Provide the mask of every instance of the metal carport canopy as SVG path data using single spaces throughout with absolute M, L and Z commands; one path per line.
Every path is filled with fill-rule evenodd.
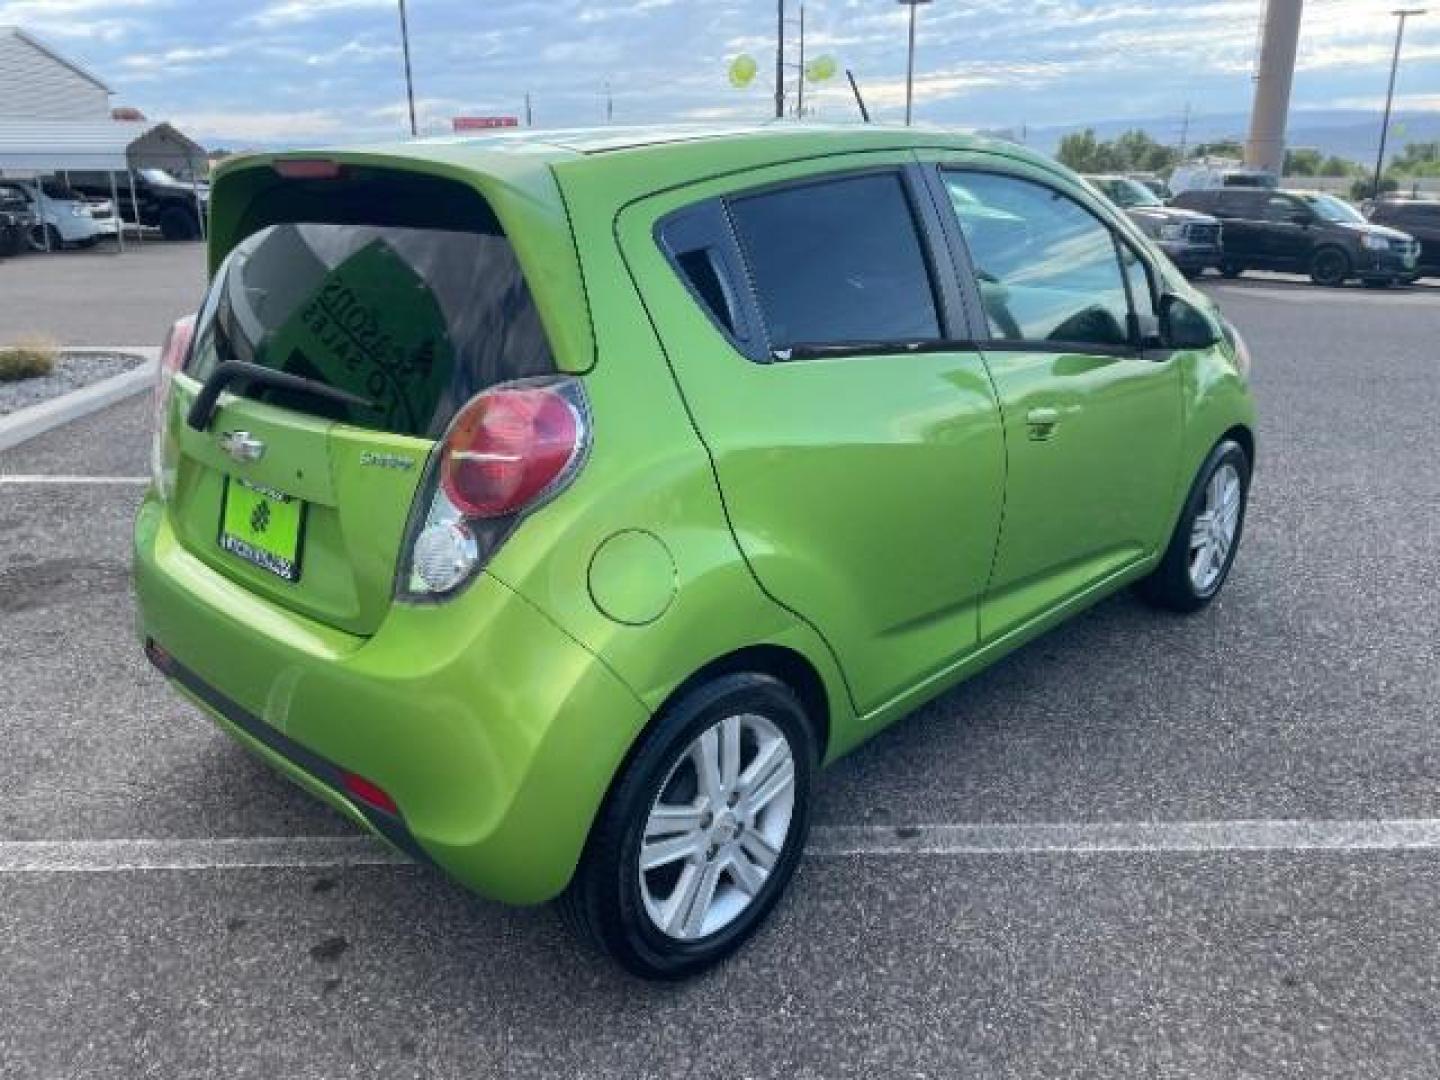
M 0 172 L 45 174 L 66 171 L 98 171 L 124 173 L 129 167 L 127 151 L 133 143 L 161 124 L 130 121 L 17 120 L 0 118 Z

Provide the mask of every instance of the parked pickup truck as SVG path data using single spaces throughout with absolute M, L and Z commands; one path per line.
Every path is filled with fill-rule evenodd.
M 160 168 L 142 168 L 134 170 L 134 205 L 128 178 L 120 177 L 117 188 L 121 214 L 127 225 L 135 225 L 137 203 L 139 225 L 158 229 L 166 240 L 184 240 L 199 239 L 202 235 L 202 216 L 208 212 L 208 184 L 193 185 L 177 178 Z M 72 185 L 88 196 L 109 198 L 111 194 L 110 176 L 98 173 L 70 173 Z
M 1165 205 L 1148 186 L 1130 177 L 1114 175 L 1092 175 L 1084 178 L 1128 215 L 1187 276 L 1196 277 L 1208 268 L 1219 268 L 1222 260 L 1222 226 L 1218 219 L 1207 214 Z

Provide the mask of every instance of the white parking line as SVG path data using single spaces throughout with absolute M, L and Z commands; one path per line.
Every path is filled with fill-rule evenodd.
M 834 826 L 814 829 L 815 849 L 826 854 L 872 856 L 907 854 L 948 855 L 1004 855 L 1125 852 L 1171 853 L 1244 851 L 1369 851 L 1440 850 L 1440 818 L 1365 821 L 1245 821 L 941 825 L 890 828 Z
M 115 485 L 134 486 L 145 485 L 150 482 L 149 477 L 121 476 L 87 476 L 65 475 L 23 474 L 0 474 L 0 484 L 35 485 L 55 484 L 60 485 Z
M 1242 821 L 1009 825 L 821 826 L 811 832 L 811 852 L 823 857 L 1080 855 L 1130 852 L 1164 854 L 1235 852 L 1387 852 L 1440 850 L 1440 818 L 1366 821 Z M 0 841 L 0 874 L 40 874 L 148 871 L 181 871 L 405 865 L 411 860 L 376 840 L 362 836 L 334 837 Z

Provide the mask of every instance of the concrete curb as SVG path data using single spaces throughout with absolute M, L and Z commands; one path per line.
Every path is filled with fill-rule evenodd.
M 0 451 L 4 451 L 43 433 L 143 392 L 153 384 L 158 363 L 158 349 L 151 347 L 118 347 L 114 348 L 82 348 L 64 349 L 65 353 L 99 353 L 138 356 L 145 359 L 139 367 L 52 399 L 16 411 L 0 418 Z

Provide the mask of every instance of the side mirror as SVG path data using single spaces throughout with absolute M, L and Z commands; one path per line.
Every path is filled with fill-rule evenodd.
M 1303 211 L 1298 211 L 1290 214 L 1290 221 L 1294 224 L 1302 226 L 1308 226 L 1312 224 L 1314 220 L 1314 215 Z
M 1160 336 L 1165 348 L 1206 350 L 1220 341 L 1220 332 L 1211 320 L 1187 300 L 1175 294 L 1167 293 L 1160 300 Z

